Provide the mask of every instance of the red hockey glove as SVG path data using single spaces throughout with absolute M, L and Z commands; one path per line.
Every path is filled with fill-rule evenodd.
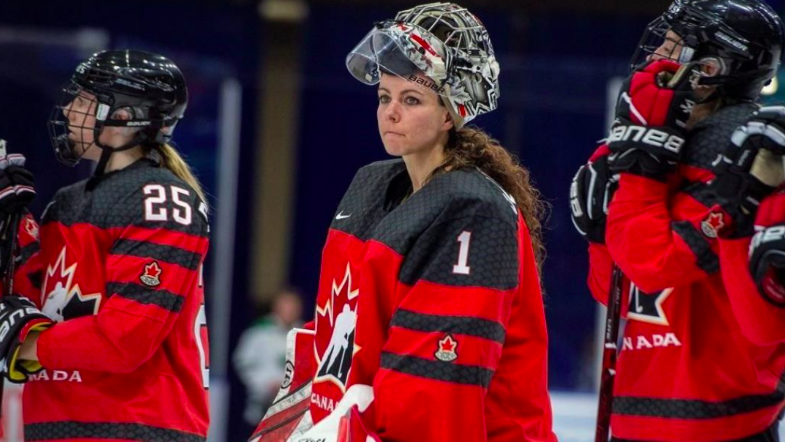
M 616 107 L 616 120 L 607 141 L 611 153 L 610 166 L 614 173 L 627 172 L 661 181 L 666 181 L 666 177 L 675 167 L 680 158 L 684 141 L 684 129 L 695 102 L 691 81 L 692 69 L 688 65 L 682 70 L 680 65 L 668 60 L 659 60 L 649 64 L 641 70 L 634 73 L 623 85 Z

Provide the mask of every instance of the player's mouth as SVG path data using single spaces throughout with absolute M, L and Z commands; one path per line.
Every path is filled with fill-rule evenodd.
M 405 137 L 405 135 L 401 133 L 390 131 L 385 131 L 384 134 L 386 136 L 390 136 Z

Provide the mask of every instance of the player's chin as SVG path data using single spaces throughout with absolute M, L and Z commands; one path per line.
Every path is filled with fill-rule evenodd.
M 384 143 L 386 154 L 393 156 L 399 157 L 404 155 L 409 152 L 408 146 L 395 142 L 387 141 Z

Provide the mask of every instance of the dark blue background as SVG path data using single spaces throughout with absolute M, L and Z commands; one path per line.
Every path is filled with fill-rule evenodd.
M 627 63 L 646 23 L 654 17 L 605 13 L 538 12 L 526 15 L 510 10 L 478 9 L 474 11 L 487 24 L 502 69 L 500 110 L 474 121 L 496 137 L 530 169 L 539 189 L 552 206 L 545 236 L 549 255 L 543 271 L 550 340 L 550 386 L 555 389 L 592 389 L 592 368 L 587 365 L 594 336 L 595 306 L 585 285 L 587 262 L 584 243 L 570 225 L 567 194 L 570 178 L 604 135 L 607 83 L 610 78 L 627 74 Z M 233 294 L 212 294 L 213 304 L 232 296 L 232 347 L 252 316 L 249 282 L 250 233 L 255 228 L 250 205 L 257 180 L 254 164 L 258 93 L 257 78 L 262 51 L 263 25 L 254 4 L 174 0 L 113 2 L 86 0 L 78 2 L 0 2 L 0 29 L 66 31 L 89 27 L 108 31 L 111 47 L 147 49 L 163 53 L 179 63 L 189 82 L 192 100 L 185 120 L 179 125 L 175 138 L 211 194 L 217 191 L 217 90 L 224 77 L 238 77 L 243 87 L 243 111 Z M 386 157 L 377 132 L 374 88 L 357 83 L 344 69 L 345 54 L 367 33 L 374 21 L 392 17 L 398 7 L 329 6 L 321 3 L 312 6 L 306 22 L 302 73 L 302 99 L 298 133 L 296 195 L 289 282 L 303 289 L 311 313 L 317 286 L 321 250 L 331 216 L 358 167 Z M 33 209 L 38 215 L 57 188 L 90 173 L 85 165 L 73 171 L 55 162 L 44 126 L 61 84 L 67 79 L 77 62 L 89 55 L 53 46 L 27 45 L 0 45 L 0 137 L 8 139 L 11 151 L 24 153 L 38 179 L 39 197 Z M 243 389 L 233 374 L 229 440 L 245 440 L 251 431 L 242 424 Z

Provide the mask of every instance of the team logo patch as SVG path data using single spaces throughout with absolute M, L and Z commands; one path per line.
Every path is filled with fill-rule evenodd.
M 162 272 L 160 267 L 156 261 L 154 261 L 144 266 L 144 271 L 140 278 L 143 283 L 148 286 L 153 287 L 160 285 L 160 276 Z
M 437 350 L 434 355 L 438 360 L 446 362 L 451 362 L 457 359 L 457 355 L 456 351 L 458 343 L 452 336 L 448 334 L 443 339 L 438 341 L 438 345 Z
M 706 219 L 701 222 L 701 230 L 705 236 L 712 239 L 717 238 L 719 231 L 726 225 L 724 221 L 724 217 L 722 213 L 711 212 Z
M 67 263 L 67 250 L 63 247 L 54 264 L 48 265 L 42 287 L 42 293 L 46 295 L 43 301 L 43 313 L 58 322 L 78 317 L 97 314 L 101 300 L 101 293 L 92 293 L 84 294 L 80 286 L 75 280 L 79 262 Z
M 329 381 L 336 385 L 341 391 L 345 391 L 353 356 L 361 349 L 355 342 L 355 329 L 357 317 L 357 299 L 360 290 L 353 286 L 351 270 L 348 262 L 341 282 L 334 278 L 330 295 L 325 301 L 323 305 L 317 304 L 316 311 L 316 325 L 317 337 L 314 343 L 316 360 L 318 366 L 314 384 L 323 381 Z M 329 336 L 329 342 L 322 338 Z
M 37 225 L 33 219 L 27 218 L 25 221 L 25 229 L 28 233 L 31 236 L 36 239 L 40 238 L 39 237 L 39 229 Z

